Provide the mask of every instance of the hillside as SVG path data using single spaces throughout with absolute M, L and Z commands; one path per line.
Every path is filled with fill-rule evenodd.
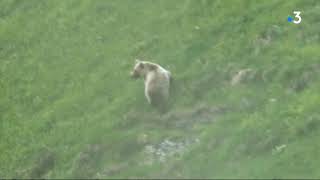
M 182 0 L 134 1 L 126 0 L 116 1 L 88 0 L 38 1 L 0 0 L 0 178 L 186 178 L 320 178 L 320 152 L 320 93 L 320 20 L 320 2 L 316 0 L 265 1 L 243 0 Z M 129 76 L 136 58 L 157 62 L 172 72 L 174 79 L 170 102 L 170 111 L 161 115 L 148 105 L 144 96 L 142 80 L 133 80 Z M 287 18 L 295 10 L 301 10 L 302 24 L 287 23 Z

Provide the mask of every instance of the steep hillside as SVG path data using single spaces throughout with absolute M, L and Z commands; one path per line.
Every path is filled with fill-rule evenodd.
M 320 109 L 320 30 L 320 1 L 315 0 L 265 1 L 245 0 L 182 0 L 134 1 L 126 0 L 116 1 L 88 0 L 38 1 L 0 0 L 0 178 L 26 178 L 30 177 L 59 178 L 268 178 L 320 178 L 320 152 Z M 156 62 L 173 72 L 174 81 L 170 102 L 170 111 L 162 115 L 148 105 L 143 93 L 143 82 L 128 77 L 136 58 Z M 286 21 L 295 9 L 301 11 L 302 23 L 297 25 Z

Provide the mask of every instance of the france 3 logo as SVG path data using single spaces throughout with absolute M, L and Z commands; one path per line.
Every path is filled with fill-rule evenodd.
M 295 24 L 300 24 L 302 20 L 301 15 L 301 11 L 293 11 L 294 16 L 295 14 L 294 19 L 292 16 L 288 16 L 287 21 L 289 22 L 293 22 Z

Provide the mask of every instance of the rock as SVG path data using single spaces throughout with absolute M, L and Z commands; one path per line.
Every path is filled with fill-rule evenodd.
M 248 68 L 249 69 L 243 69 L 239 71 L 232 77 L 231 81 L 231 85 L 233 86 L 241 83 L 244 82 L 244 81 L 252 78 L 252 75 L 253 77 L 255 73 L 252 69 Z
M 171 159 L 175 157 L 180 156 L 187 151 L 190 146 L 190 145 L 201 142 L 200 141 L 200 140 L 196 138 L 197 139 L 189 139 L 181 141 L 174 141 L 167 139 L 156 145 L 149 145 L 145 146 L 144 153 L 146 154 L 144 162 L 145 165 L 151 165 L 155 162 L 164 163 L 169 159 Z

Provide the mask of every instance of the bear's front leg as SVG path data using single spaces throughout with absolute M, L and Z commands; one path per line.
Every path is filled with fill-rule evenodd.
M 152 105 L 152 100 L 149 94 L 147 87 L 145 89 L 145 96 L 149 104 Z

